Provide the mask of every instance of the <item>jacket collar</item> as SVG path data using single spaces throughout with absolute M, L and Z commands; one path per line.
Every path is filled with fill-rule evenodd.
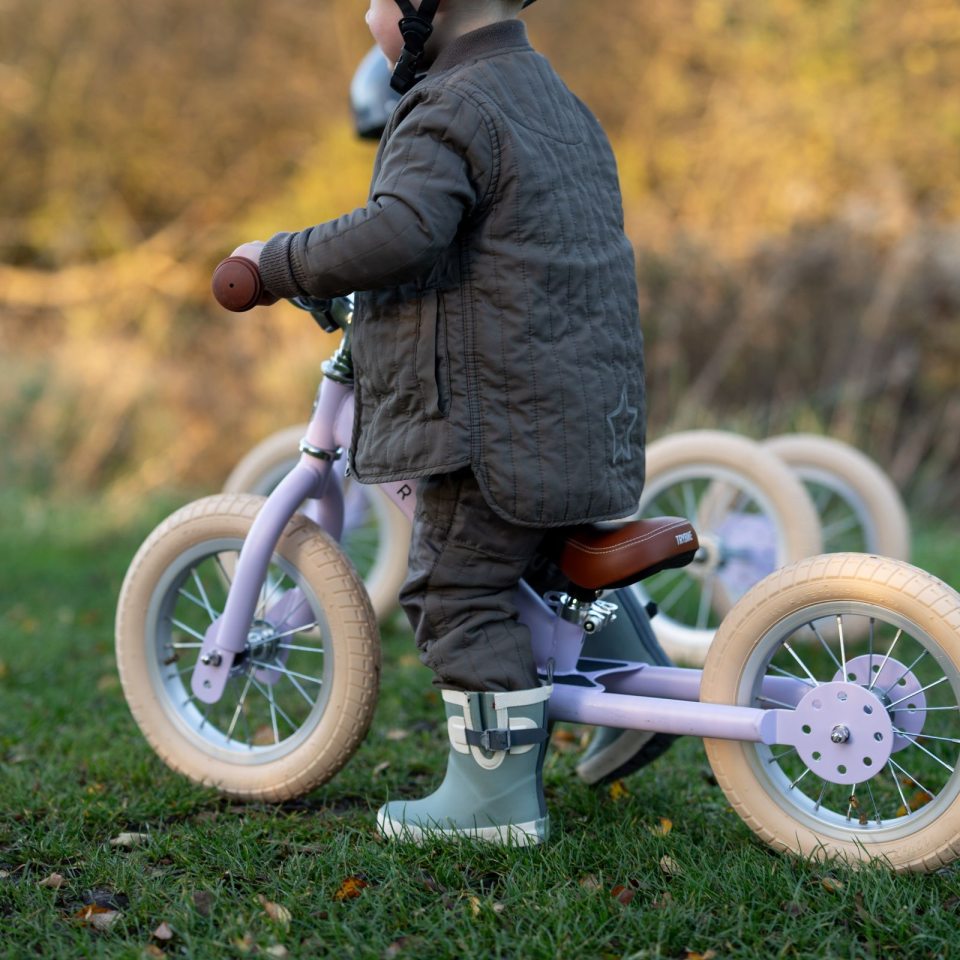
M 428 74 L 432 76 L 465 62 L 483 58 L 512 49 L 532 49 L 527 36 L 526 24 L 520 19 L 509 19 L 489 25 L 459 36 L 442 49 L 429 69 Z

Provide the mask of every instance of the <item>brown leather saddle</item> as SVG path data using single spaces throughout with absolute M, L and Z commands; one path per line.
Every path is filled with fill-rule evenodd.
M 583 525 L 565 530 L 562 538 L 558 537 L 545 547 L 545 552 L 568 578 L 581 589 L 596 591 L 622 587 L 649 577 L 665 569 L 685 566 L 692 561 L 699 547 L 697 534 L 689 520 L 674 516 L 630 521 L 618 526 Z

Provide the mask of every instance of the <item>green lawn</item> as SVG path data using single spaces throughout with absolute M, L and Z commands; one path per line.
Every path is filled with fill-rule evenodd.
M 128 715 L 114 667 L 112 617 L 123 572 L 137 545 L 170 503 L 123 520 L 91 504 L 52 508 L 30 496 L 6 494 L 0 500 L 0 957 L 240 957 L 474 957 L 933 957 L 951 954 L 960 910 L 960 871 L 950 867 L 930 876 L 893 876 L 879 867 L 856 871 L 779 856 L 760 844 L 732 812 L 710 773 L 699 741 L 679 741 L 664 757 L 616 790 L 586 788 L 572 772 L 585 730 L 567 728 L 548 756 L 544 775 L 554 834 L 548 846 L 530 850 L 431 846 L 420 848 L 386 846 L 374 836 L 374 811 L 387 795 L 413 795 L 435 783 L 445 752 L 440 703 L 401 628 L 384 637 L 384 683 L 376 720 L 365 744 L 336 780 L 298 802 L 276 806 L 234 804 L 169 772 L 152 754 Z M 916 560 L 954 585 L 960 584 L 960 529 L 927 522 L 916 536 Z M 125 833 L 143 835 L 137 843 L 111 844 Z

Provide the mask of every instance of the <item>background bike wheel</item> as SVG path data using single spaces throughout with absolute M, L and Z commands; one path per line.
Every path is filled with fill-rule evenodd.
M 400 511 L 379 488 L 356 483 L 347 479 L 344 485 L 345 519 L 342 547 L 361 575 L 378 618 L 382 622 L 398 609 L 398 594 L 406 573 L 410 538 L 410 524 Z M 223 489 L 225 493 L 250 493 L 267 496 L 299 459 L 298 446 L 308 427 L 303 424 L 280 430 L 259 443 L 242 458 L 227 478 Z
M 663 571 L 632 587 L 644 604 L 653 599 L 659 611 L 651 620 L 658 639 L 672 660 L 692 665 L 702 664 L 721 617 L 714 599 L 719 596 L 738 598 L 773 569 L 821 551 L 820 525 L 814 507 L 800 480 L 774 455 L 748 438 L 720 431 L 688 431 L 659 439 L 647 447 L 647 477 L 637 517 L 682 516 L 692 520 L 702 546 L 695 560 L 684 568 Z
M 798 749 L 734 741 L 704 740 L 710 763 L 730 803 L 753 831 L 772 847 L 818 858 L 838 857 L 852 861 L 880 858 L 897 870 L 931 871 L 956 858 L 960 845 L 960 595 L 934 577 L 901 561 L 856 554 L 833 554 L 807 559 L 773 574 L 740 600 L 721 626 L 704 666 L 701 701 L 748 706 L 792 708 L 763 691 L 764 679 L 799 681 L 803 690 L 844 679 L 878 693 L 895 739 L 888 762 L 866 768 L 862 783 L 832 783 L 820 776 L 819 756 L 804 760 Z M 850 741 L 854 761 L 871 735 L 854 726 Z M 818 626 L 838 620 L 845 628 L 829 638 Z M 867 622 L 857 630 L 845 629 L 860 619 Z
M 854 552 L 873 553 L 907 561 L 910 554 L 910 523 L 901 496 L 891 480 L 875 462 L 855 448 L 832 438 L 808 434 L 791 434 L 771 438 L 762 443 L 799 475 L 811 496 L 821 521 L 825 552 Z
M 189 504 L 163 522 L 144 542 L 127 572 L 118 603 L 116 630 L 117 660 L 124 693 L 135 720 L 153 748 L 169 766 L 192 779 L 235 797 L 276 801 L 300 795 L 333 777 L 359 747 L 372 719 L 379 685 L 380 653 L 376 622 L 363 586 L 336 544 L 312 522 L 299 514 L 291 520 L 277 545 L 244 652 L 239 656 L 222 698 L 210 706 L 195 699 L 189 684 L 205 632 L 222 611 L 230 578 L 224 560 L 236 557 L 264 498 L 245 495 L 219 495 Z

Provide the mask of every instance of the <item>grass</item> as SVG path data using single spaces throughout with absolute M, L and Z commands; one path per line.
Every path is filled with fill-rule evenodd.
M 548 756 L 544 778 L 554 833 L 548 846 L 531 850 L 487 848 L 463 844 L 417 848 L 387 846 L 373 835 L 374 811 L 387 796 L 415 796 L 435 784 L 445 751 L 440 703 L 402 628 L 386 630 L 383 691 L 373 729 L 354 759 L 333 781 L 297 803 L 237 805 L 170 772 L 154 757 L 129 716 L 114 669 L 111 617 L 126 565 L 143 536 L 171 505 L 159 502 L 136 514 L 110 514 L 94 503 L 52 507 L 24 494 L 4 494 L 0 507 L 0 957 L 236 957 L 240 956 L 617 958 L 626 957 L 937 957 L 951 954 L 960 906 L 960 871 L 951 867 L 929 876 L 894 876 L 879 867 L 852 872 L 840 865 L 812 863 L 770 852 L 736 817 L 713 780 L 698 740 L 680 740 L 665 756 L 614 790 L 588 788 L 573 773 L 586 729 L 567 728 Z M 916 537 L 917 561 L 953 584 L 960 559 L 960 532 L 927 522 Z M 147 835 L 136 845 L 111 845 L 123 833 Z M 104 930 L 92 924 L 101 916 L 113 920 Z M 56 873 L 62 885 L 40 885 Z

